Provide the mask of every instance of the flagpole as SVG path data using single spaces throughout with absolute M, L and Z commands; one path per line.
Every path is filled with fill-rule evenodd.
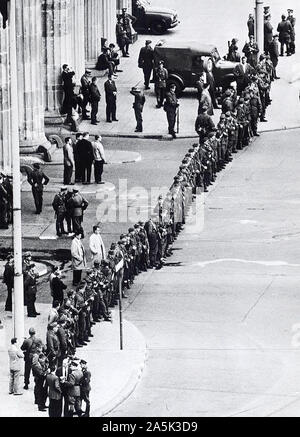
M 9 33 L 10 65 L 10 79 L 11 101 L 11 132 L 12 154 L 13 193 L 13 235 L 14 257 L 14 304 L 13 313 L 14 335 L 20 343 L 24 337 L 24 300 L 23 283 L 22 260 L 22 234 L 21 211 L 21 190 L 20 167 L 20 153 L 19 130 L 18 90 L 17 59 L 16 24 L 16 0 L 9 0 L 9 19 L 8 23 Z

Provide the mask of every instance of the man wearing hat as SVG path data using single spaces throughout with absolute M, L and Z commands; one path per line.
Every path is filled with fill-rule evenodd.
M 32 187 L 32 191 L 36 209 L 36 214 L 41 214 L 43 205 L 43 196 L 44 186 L 45 186 L 49 183 L 49 179 L 44 173 L 41 169 L 39 164 L 34 162 L 33 167 L 33 171 L 29 173 L 28 177 L 28 181 L 29 183 Z
M 168 71 L 164 66 L 164 61 L 160 60 L 162 61 L 159 61 L 159 65 L 155 70 L 154 78 L 155 80 L 155 91 L 157 99 L 157 108 L 162 108 L 165 97 L 167 85 L 167 81 L 169 76 Z
M 67 206 L 72 212 L 72 218 L 73 232 L 76 233 L 81 233 L 84 237 L 84 233 L 82 225 L 83 221 L 83 215 L 89 204 L 87 200 L 80 194 L 78 188 L 75 187 L 73 190 L 73 195 L 68 201 Z
M 203 144 L 205 136 L 206 138 L 208 134 L 208 133 L 213 131 L 215 129 L 215 125 L 211 117 L 207 114 L 208 107 L 206 106 L 202 108 L 203 112 L 199 114 L 196 120 L 195 125 L 195 130 L 199 136 L 200 144 Z
M 85 74 L 82 76 L 81 81 L 81 92 L 83 96 L 82 109 L 83 120 L 90 120 L 90 118 L 87 113 L 87 106 L 90 101 L 90 94 L 91 76 L 92 72 L 88 69 L 86 69 Z
M 228 61 L 235 62 L 240 62 L 241 56 L 238 51 L 238 45 L 237 47 L 238 39 L 234 38 L 234 40 L 233 38 L 230 47 L 229 45 L 229 50 L 227 58 Z
M 106 120 L 109 124 L 113 121 L 117 122 L 116 113 L 117 107 L 116 109 L 117 95 L 117 88 L 114 80 L 113 79 L 111 74 L 108 75 L 108 80 L 106 81 L 104 85 L 106 100 Z
M 90 91 L 91 111 L 91 124 L 96 125 L 98 124 L 97 117 L 99 105 L 99 103 L 101 99 L 101 94 L 99 89 L 97 85 L 97 77 L 93 77 L 92 79 L 92 83 L 90 85 Z
M 3 276 L 3 283 L 6 285 L 7 289 L 7 297 L 5 305 L 5 311 L 10 312 L 12 311 L 12 294 L 14 286 L 14 259 L 13 255 L 8 255 L 7 260 L 4 271 Z
M 146 99 L 144 94 L 140 89 L 133 87 L 130 92 L 135 98 L 133 105 L 133 107 L 137 124 L 135 132 L 143 132 L 143 119 L 142 115 L 144 106 Z
M 56 232 L 58 237 L 60 237 L 63 235 L 67 234 L 67 233 L 64 228 L 64 221 L 66 213 L 66 204 L 65 197 L 67 192 L 67 188 L 66 187 L 62 187 L 60 191 L 60 193 L 56 194 L 53 201 L 52 206 L 55 212 L 56 222 Z
M 275 34 L 272 39 L 272 41 L 269 45 L 269 52 L 271 60 L 273 65 L 274 71 L 274 78 L 277 79 L 281 79 L 277 76 L 277 72 L 276 69 L 278 65 L 279 55 L 279 38 L 278 34 Z
M 269 52 L 269 47 L 272 41 L 273 37 L 273 27 L 271 23 L 271 15 L 266 15 L 264 21 L 264 50 L 267 55 Z
M 250 39 L 250 36 L 254 36 L 255 34 L 255 22 L 253 14 L 249 14 L 249 17 L 247 22 L 248 30 L 248 35 Z
M 85 413 L 82 415 L 85 417 L 89 417 L 90 415 L 90 398 L 91 384 L 90 386 L 91 378 L 91 373 L 88 369 L 87 367 L 87 363 L 85 360 L 81 360 L 80 363 L 81 368 L 83 376 L 81 382 L 80 389 L 81 387 L 80 393 L 81 401 L 84 401 L 86 405 Z
M 296 38 L 295 31 L 296 19 L 293 15 L 293 9 L 288 9 L 288 15 L 287 20 L 290 21 L 293 30 L 291 34 L 291 38 L 290 51 L 291 54 L 295 54 L 295 36 Z
M 151 46 L 152 41 L 148 40 L 146 40 L 145 47 L 141 48 L 138 60 L 138 66 L 143 69 L 145 89 L 148 90 L 150 89 L 150 85 L 149 87 L 151 75 L 153 69 L 154 57 L 154 52 L 152 47 Z
M 248 65 L 249 64 L 254 68 L 256 67 L 257 63 L 257 59 L 259 51 L 259 49 L 258 45 L 255 41 L 255 40 L 254 36 L 250 36 L 248 44 L 247 42 L 242 50 L 243 52 L 247 58 Z
M 35 305 L 37 290 L 37 279 L 38 275 L 35 271 L 35 264 L 31 264 L 24 280 L 24 286 L 27 305 L 27 309 L 28 317 L 32 317 L 34 318 L 39 315 L 41 314 L 36 311 Z
M 38 348 L 42 346 L 42 341 L 36 337 L 36 332 L 34 328 L 30 328 L 29 331 L 29 338 L 25 339 L 21 347 L 21 349 L 24 353 L 25 368 L 24 373 L 24 389 L 27 390 L 30 383 L 30 375 L 32 363 L 32 359 L 35 353 L 36 355 Z
M 68 417 L 73 417 L 75 412 L 80 418 L 81 414 L 82 416 L 81 409 L 80 387 L 83 376 L 83 374 L 76 361 L 71 361 L 69 368 L 69 372 L 67 378 L 62 377 L 61 381 L 67 392 L 68 407 L 69 407 L 68 413 Z
M 170 89 L 170 91 L 166 93 L 166 98 L 164 106 L 164 109 L 167 115 L 168 125 L 168 129 L 169 133 L 174 139 L 176 138 L 175 127 L 177 112 L 179 105 L 176 94 L 176 86 L 175 84 L 171 84 Z
M 122 22 L 123 28 L 126 33 L 128 40 L 128 45 L 126 48 L 126 53 L 127 57 L 129 55 L 128 50 L 129 52 L 129 44 L 133 43 L 132 42 L 132 26 L 137 20 L 137 18 L 127 12 L 127 8 L 122 8 Z
M 291 45 L 291 38 L 294 31 L 291 23 L 288 19 L 287 21 L 286 15 L 282 15 L 281 19 L 283 20 L 278 24 L 277 32 L 279 33 L 279 40 L 281 45 L 280 56 L 284 56 L 284 48 L 286 45 L 286 49 L 287 57 L 291 55 L 290 43 Z

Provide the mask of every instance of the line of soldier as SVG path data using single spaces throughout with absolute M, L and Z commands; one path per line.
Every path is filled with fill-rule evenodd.
M 34 328 L 29 328 L 29 337 L 25 339 L 21 347 L 24 355 L 25 367 L 25 384 L 24 389 L 28 390 L 30 382 L 30 376 L 32 372 L 34 380 L 34 403 L 38 406 L 38 410 L 42 412 L 46 412 L 48 407 L 49 417 L 72 417 L 76 414 L 79 417 L 84 416 L 89 418 L 90 410 L 91 372 L 87 369 L 87 361 L 78 359 L 72 349 L 68 349 L 68 329 L 65 321 L 61 317 L 57 323 L 53 323 L 48 326 L 46 345 L 41 339 L 36 336 L 36 332 Z M 52 349 L 59 350 L 58 358 L 54 360 L 53 357 Z M 81 408 L 84 401 L 86 406 L 85 411 Z M 47 398 L 50 404 L 46 407 Z

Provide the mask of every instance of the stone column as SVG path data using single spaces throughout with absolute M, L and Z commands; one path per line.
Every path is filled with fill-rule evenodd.
M 10 81 L 8 41 L 8 27 L 3 31 L 2 24 L 2 17 L 0 14 L 0 60 L 1 58 L 0 67 L 0 170 L 5 172 L 11 174 L 11 120 L 10 97 Z
M 20 143 L 21 153 L 35 152 L 41 146 L 49 146 L 44 130 L 44 100 L 42 60 L 42 42 L 41 37 L 42 33 L 41 18 L 41 4 L 40 0 L 21 0 L 16 3 L 16 27 L 17 47 L 18 69 L 19 123 Z
M 76 79 L 77 83 L 80 83 L 80 80 L 85 71 L 85 35 L 86 29 L 85 29 L 84 6 L 84 0 L 72 0 L 71 5 L 72 3 L 71 14 L 71 19 L 70 23 L 72 32 L 72 42 L 73 66 L 74 70 L 76 73 Z
M 103 0 L 104 20 L 103 36 L 108 39 L 108 43 L 115 43 L 116 41 L 115 29 L 116 25 L 116 18 L 117 12 L 116 5 L 116 1 L 108 0 Z
M 43 40 L 43 57 L 42 61 L 44 65 L 45 110 L 45 120 L 46 124 L 61 124 L 63 120 L 60 114 L 61 107 L 63 98 L 63 94 L 61 78 L 62 64 L 68 64 L 73 67 L 72 43 L 71 9 L 73 0 L 43 0 L 42 6 Z
M 102 0 L 85 0 L 85 54 L 86 64 L 87 68 L 94 68 L 97 61 L 97 59 L 101 52 L 101 37 L 103 37 L 103 16 L 104 12 Z

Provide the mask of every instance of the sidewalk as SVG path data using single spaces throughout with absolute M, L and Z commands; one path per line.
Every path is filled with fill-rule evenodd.
M 136 327 L 131 323 L 124 321 L 124 350 L 120 352 L 119 337 L 119 328 L 118 311 L 113 310 L 113 324 L 104 322 L 93 326 L 93 340 L 84 348 L 77 351 L 76 356 L 87 361 L 92 374 L 91 409 L 91 416 L 100 417 L 108 413 L 126 399 L 132 392 L 141 378 L 146 359 L 146 346 L 144 338 Z M 39 412 L 34 404 L 34 398 L 33 389 L 34 385 L 32 376 L 29 390 L 24 392 L 23 396 L 13 396 L 8 394 L 8 382 L 9 378 L 8 365 L 8 355 L 7 351 L 12 335 L 12 319 L 0 311 L 0 318 L 5 328 L 0 331 L 0 366 L 1 370 L 0 381 L 0 417 L 48 417 L 47 413 Z M 37 309 L 42 315 L 36 319 L 29 319 L 25 316 L 25 333 L 28 333 L 29 327 L 35 327 L 38 337 L 45 341 L 46 330 L 49 305 L 43 304 L 37 304 Z

